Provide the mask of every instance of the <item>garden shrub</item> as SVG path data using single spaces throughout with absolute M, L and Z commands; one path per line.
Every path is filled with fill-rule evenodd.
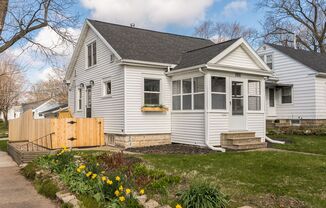
M 63 203 L 62 205 L 61 203 L 61 208 L 73 208 L 74 206 L 72 204 L 68 203 Z
M 100 207 L 99 203 L 91 196 L 83 195 L 77 198 L 81 201 L 81 207 L 84 208 L 100 208 Z
M 48 198 L 53 199 L 53 200 L 56 199 L 56 193 L 60 190 L 57 185 L 53 183 L 50 179 L 46 179 L 44 180 L 40 180 L 35 182 L 36 188 L 39 194 L 43 195 Z
M 223 194 L 216 188 L 209 184 L 205 183 L 198 183 L 191 185 L 189 189 L 179 193 L 180 199 L 180 203 L 181 203 L 183 207 L 192 208 L 223 208 L 227 207 L 228 203 L 228 201 L 227 197 Z
M 29 163 L 28 163 L 25 167 L 21 169 L 21 173 L 29 180 L 34 180 L 36 175 L 37 167 L 35 163 L 33 162 Z

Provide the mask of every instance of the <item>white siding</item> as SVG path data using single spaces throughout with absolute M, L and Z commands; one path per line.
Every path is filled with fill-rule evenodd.
M 177 143 L 205 146 L 205 139 L 204 118 L 204 113 L 202 112 L 177 112 L 172 114 L 172 142 Z
M 165 74 L 165 69 L 160 69 L 131 66 L 125 66 L 126 76 L 126 110 L 126 134 L 144 134 L 167 133 L 171 133 L 171 90 L 170 88 L 171 84 L 169 78 Z M 169 108 L 168 112 L 141 112 L 141 108 L 143 105 L 143 86 L 144 78 L 152 78 L 161 80 L 161 104 Z
M 315 81 L 316 85 L 315 100 L 316 98 L 316 119 L 326 119 L 326 78 L 324 78 L 316 77 Z
M 256 136 L 259 137 L 261 137 L 264 141 L 265 133 L 265 114 L 263 113 L 253 113 L 251 112 L 247 114 L 248 126 L 247 124 L 248 131 L 252 131 L 256 132 Z
M 281 95 L 281 90 L 276 90 L 275 96 L 276 98 L 276 113 L 278 119 L 296 119 L 301 116 L 304 119 L 315 119 L 315 96 L 314 71 L 302 64 L 296 61 L 284 54 L 269 46 L 266 46 L 266 51 L 262 46 L 257 52 L 259 55 L 264 54 L 273 54 L 273 69 L 272 69 L 275 74 L 275 76 L 279 78 L 279 83 L 286 84 L 293 84 L 293 89 L 292 104 L 282 104 L 280 99 Z
M 71 85 L 71 89 L 69 92 L 69 106 L 73 111 L 74 115 L 77 117 L 85 117 L 85 89 L 83 89 L 83 100 L 82 111 L 78 111 L 73 107 L 77 104 L 74 96 L 78 87 L 83 83 L 88 86 L 91 80 L 93 80 L 95 84 L 92 88 L 92 117 L 104 117 L 104 129 L 105 133 L 122 133 L 124 128 L 124 74 L 123 67 L 117 63 L 110 63 L 110 58 L 111 52 L 108 48 L 97 36 L 90 28 L 88 31 L 81 50 L 78 56 L 76 64 L 74 68 L 76 75 L 75 77 L 76 83 Z M 96 65 L 86 70 L 86 53 L 85 55 L 86 44 L 96 40 L 97 46 L 97 65 Z M 106 78 L 111 79 L 112 87 L 112 97 L 102 97 L 102 80 Z
M 209 144 L 214 145 L 220 145 L 220 137 L 221 133 L 230 131 L 229 130 L 229 114 L 227 113 L 222 113 L 213 112 L 209 113 L 209 127 L 210 129 L 209 134 L 210 132 L 209 139 Z
M 260 69 L 257 65 L 253 60 L 242 47 L 237 47 L 237 48 L 221 60 L 217 63 L 220 64 L 230 66 L 240 67 L 254 69 Z

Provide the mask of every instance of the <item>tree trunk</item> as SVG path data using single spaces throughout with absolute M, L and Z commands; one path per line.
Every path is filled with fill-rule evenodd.
M 4 125 L 7 129 L 8 127 L 8 112 L 7 111 L 3 111 L 4 121 Z
M 1 0 L 0 3 L 0 35 L 2 31 L 4 26 L 5 18 L 7 13 L 8 5 L 9 0 Z

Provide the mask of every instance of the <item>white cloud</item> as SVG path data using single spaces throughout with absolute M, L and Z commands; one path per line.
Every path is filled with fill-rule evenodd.
M 50 68 L 47 68 L 43 70 L 38 74 L 37 79 L 37 80 L 46 81 L 53 76 L 55 76 L 55 73 L 52 67 L 48 67 Z
M 197 21 L 205 17 L 205 10 L 214 3 L 214 0 L 139 0 L 82 0 L 83 6 L 91 10 L 92 18 L 98 19 L 106 21 L 128 25 L 135 22 L 136 26 L 150 28 L 163 28 L 168 25 L 191 26 Z
M 248 5 L 247 0 L 235 0 L 233 1 L 232 1 L 225 6 L 223 11 L 223 15 L 228 16 L 230 16 L 237 13 L 242 11 L 246 11 L 248 9 Z

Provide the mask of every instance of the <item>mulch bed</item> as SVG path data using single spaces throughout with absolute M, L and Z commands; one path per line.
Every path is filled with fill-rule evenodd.
M 126 149 L 126 151 L 133 152 L 149 154 L 204 154 L 214 152 L 213 150 L 206 148 L 197 146 L 180 144 L 167 144 L 169 145 L 152 146 L 148 147 L 130 148 Z

